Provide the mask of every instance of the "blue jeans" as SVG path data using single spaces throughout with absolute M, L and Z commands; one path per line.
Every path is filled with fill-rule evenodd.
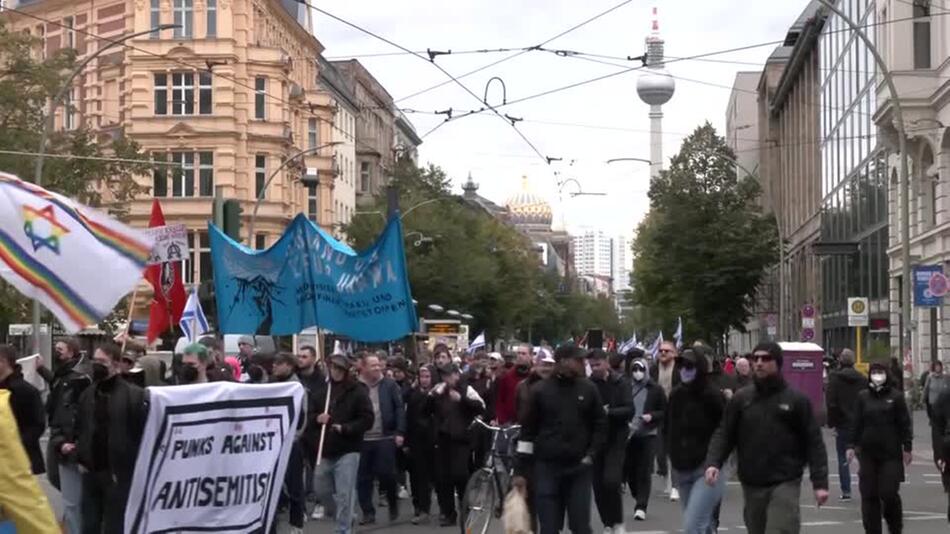
M 360 460 L 360 453 L 355 452 L 345 454 L 338 458 L 323 458 L 321 463 L 314 468 L 314 488 L 320 502 L 326 506 L 328 511 L 331 507 L 335 509 L 336 534 L 348 534 L 352 532 L 356 494 L 356 486 Z
M 847 441 L 843 431 L 836 430 L 835 434 L 835 438 L 839 478 L 841 489 L 843 495 L 851 495 L 851 484 L 850 467 L 848 463 L 846 454 L 847 446 Z
M 83 478 L 76 463 L 70 462 L 59 462 L 58 467 L 62 501 L 64 510 L 64 520 L 67 534 L 82 534 L 82 502 Z
M 720 475 L 715 486 L 710 486 L 704 481 L 705 468 L 701 467 L 690 471 L 676 471 L 681 504 L 683 509 L 683 527 L 685 534 L 708 534 L 716 532 L 716 525 L 714 519 L 714 513 L 723 496 L 727 478 L 725 470 L 721 470 Z

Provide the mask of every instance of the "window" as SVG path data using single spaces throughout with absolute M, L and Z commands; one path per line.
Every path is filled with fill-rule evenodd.
M 318 224 L 318 193 L 317 184 L 307 184 L 307 215 L 310 221 Z
M 266 246 L 266 235 L 261 233 L 255 234 L 255 249 L 259 250 L 263 250 Z
M 199 196 L 210 197 L 214 195 L 214 177 L 213 152 L 199 152 Z
M 74 18 L 70 16 L 63 19 L 63 48 L 75 48 Z
M 212 73 L 203 71 L 199 73 L 199 114 L 205 115 L 212 113 Z
M 360 162 L 360 192 L 367 192 L 370 187 L 370 162 Z
M 174 29 L 174 37 L 178 38 L 187 37 L 192 37 L 193 29 L 193 0 L 173 0 L 174 25 L 178 26 Z
M 255 118 L 261 120 L 265 119 L 265 105 L 266 83 L 267 81 L 265 77 L 259 76 L 255 78 Z
M 316 118 L 309 118 L 308 121 L 308 147 L 311 149 L 315 149 L 318 145 L 319 140 L 318 137 L 318 122 Z
M 163 164 L 158 164 L 154 166 L 153 173 L 153 185 L 152 194 L 156 197 L 164 197 L 168 196 L 168 175 L 167 177 L 168 166 Z M 167 162 L 167 155 L 164 153 L 153 153 L 152 156 L 153 161 L 160 162 Z
M 206 0 L 206 37 L 212 37 L 216 36 L 216 0 Z
M 63 125 L 65 130 L 74 130 L 76 127 L 76 105 L 74 96 L 75 88 L 71 88 L 70 90 L 66 91 L 63 106 Z
M 167 110 L 168 86 L 167 88 L 167 74 L 161 73 L 156 73 L 154 76 L 154 113 L 157 115 L 166 115 L 168 111 Z
M 188 284 L 198 283 L 202 281 L 211 280 L 213 275 L 211 258 L 210 241 L 207 232 L 189 232 L 187 237 L 189 249 L 189 259 L 183 270 L 183 274 L 184 282 Z
M 161 25 L 161 15 L 160 0 L 150 0 L 150 28 L 154 29 Z M 160 32 L 156 31 L 149 34 L 151 39 L 160 39 Z
M 914 69 L 929 69 L 931 66 L 931 36 L 930 13 L 930 4 L 929 0 L 914 0 L 913 13 L 914 18 L 913 27 L 913 42 L 914 64 Z
M 195 168 L 194 153 L 190 152 L 171 152 L 171 161 L 177 165 L 173 167 L 172 192 L 172 197 L 190 197 L 194 196 L 194 172 Z
M 255 156 L 255 198 L 264 198 L 265 194 L 266 180 L 266 155 L 260 154 Z
M 194 114 L 194 74 L 190 72 L 177 72 L 172 74 L 172 115 L 190 115 Z

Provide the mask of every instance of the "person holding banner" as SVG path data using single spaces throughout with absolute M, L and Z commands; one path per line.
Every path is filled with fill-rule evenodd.
M 344 354 L 334 354 L 329 361 L 329 382 L 313 403 L 322 410 L 315 418 L 320 427 L 320 433 L 314 478 L 314 487 L 320 501 L 326 507 L 328 515 L 332 514 L 336 521 L 336 534 L 350 534 L 353 530 L 354 506 L 361 449 L 364 435 L 373 425 L 374 419 L 373 407 L 366 387 L 350 375 L 351 363 Z
M 118 534 L 123 532 L 125 510 L 137 455 L 147 413 L 145 390 L 119 378 L 119 363 L 121 359 L 121 350 L 116 344 L 108 343 L 97 348 L 93 356 L 93 386 L 86 389 L 81 396 L 79 412 L 76 420 L 77 450 L 80 464 L 86 471 L 83 476 L 82 519 L 84 533 Z

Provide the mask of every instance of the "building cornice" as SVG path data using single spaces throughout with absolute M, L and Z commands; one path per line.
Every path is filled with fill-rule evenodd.
M 787 62 L 770 103 L 769 108 L 771 114 L 776 115 L 799 80 L 800 74 L 806 63 L 807 56 L 816 48 L 825 19 L 824 9 L 820 9 L 806 21 L 802 32 L 795 43 L 791 56 Z

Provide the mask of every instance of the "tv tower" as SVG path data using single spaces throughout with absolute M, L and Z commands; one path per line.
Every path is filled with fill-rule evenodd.
M 675 79 L 664 69 L 664 40 L 660 37 L 657 10 L 655 6 L 652 11 L 653 17 L 651 34 L 645 39 L 646 49 L 646 69 L 639 77 L 637 81 L 637 91 L 641 100 L 650 106 L 649 116 L 650 120 L 651 139 L 650 146 L 651 178 L 658 176 L 663 167 L 663 159 L 662 106 L 672 98 L 675 90 Z

